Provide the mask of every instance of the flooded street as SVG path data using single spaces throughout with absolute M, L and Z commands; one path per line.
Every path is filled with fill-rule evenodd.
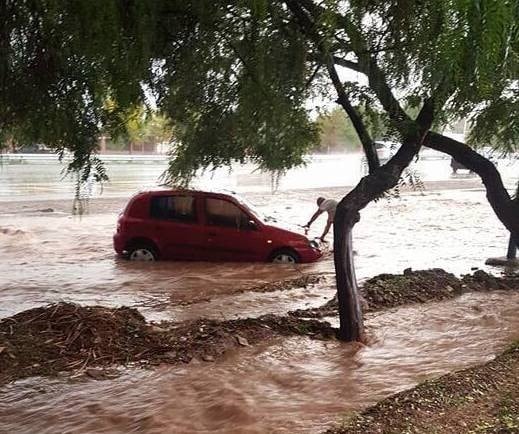
M 322 304 L 324 298 L 333 295 L 333 261 L 331 255 L 314 264 L 291 266 L 264 264 L 231 264 L 164 262 L 152 264 L 130 263 L 115 256 L 111 242 L 118 211 L 125 201 L 117 200 L 112 203 L 113 213 L 92 214 L 81 217 L 58 213 L 10 213 L 6 205 L 6 214 L 0 216 L 0 255 L 1 259 L 0 288 L 3 302 L 0 306 L 0 318 L 25 309 L 60 300 L 111 306 L 127 305 L 139 308 L 150 319 L 187 319 L 200 316 L 233 318 L 294 309 Z M 495 216 L 481 191 L 467 190 L 406 194 L 401 199 L 382 200 L 367 208 L 355 230 L 354 247 L 358 253 L 356 260 L 358 278 L 363 279 L 377 274 L 400 272 L 409 266 L 415 269 L 437 267 L 459 274 L 468 273 L 473 266 L 484 268 L 485 258 L 504 255 L 508 235 Z M 313 212 L 316 193 L 313 189 L 275 193 L 252 193 L 243 195 L 265 212 L 291 222 L 304 223 Z M 269 293 L 241 292 L 267 282 L 298 277 L 302 274 L 321 273 L 331 277 L 316 288 Z M 340 198 L 341 189 L 329 189 L 318 193 Z M 319 236 L 323 221 L 314 224 L 311 236 Z
M 450 371 L 485 361 L 511 341 L 519 338 L 519 294 L 467 294 L 457 300 L 403 308 L 368 316 L 367 325 L 375 343 L 358 351 L 351 345 L 294 338 L 229 353 L 224 360 L 214 363 L 193 362 L 184 367 L 176 368 L 162 366 L 152 371 L 128 370 L 116 379 L 103 381 L 44 379 L 28 379 L 3 387 L 0 408 L 0 432 L 35 433 L 73 432 L 78 433 L 191 433 L 266 433 L 321 432 L 343 412 L 364 407 L 387 395 L 412 386 L 417 382 Z
M 101 381 L 67 378 L 49 379 L 31 378 L 0 387 L 0 432 L 33 433 L 172 433 L 211 432 L 230 433 L 303 432 L 314 433 L 326 429 L 343 412 L 364 407 L 392 393 L 408 388 L 426 378 L 486 361 L 519 336 L 519 293 L 469 293 L 455 300 L 401 308 L 369 315 L 366 321 L 372 344 L 357 351 L 353 346 L 333 341 L 322 342 L 300 337 L 274 341 L 228 353 L 225 358 L 214 363 L 194 362 L 182 367 L 161 366 L 153 370 L 126 369 L 115 379 Z M 103 196 L 95 194 L 90 202 L 90 213 L 81 217 L 70 215 L 72 184 L 56 180 L 57 167 L 51 166 L 31 172 L 28 166 L 9 166 L 0 170 L 0 318 L 31 308 L 62 300 L 91 305 L 137 307 L 148 319 L 180 321 L 199 318 L 233 319 L 319 306 L 334 295 L 333 262 L 330 254 L 316 264 L 300 265 L 185 263 L 181 262 L 131 263 L 115 257 L 111 241 L 118 213 L 133 192 L 155 183 L 161 166 L 150 165 L 141 170 L 117 166 L 113 185 L 107 185 Z M 463 175 L 450 178 L 448 160 L 434 160 L 423 177 L 428 187 L 424 193 L 406 192 L 399 199 L 382 199 L 364 209 L 354 234 L 357 274 L 360 280 L 382 273 L 397 273 L 408 267 L 415 269 L 438 267 L 459 275 L 469 273 L 474 266 L 499 274 L 499 270 L 484 266 L 485 258 L 505 255 L 509 236 L 493 213 L 477 178 Z M 201 186 L 212 184 L 237 190 L 264 213 L 292 223 L 304 224 L 314 212 L 317 195 L 340 199 L 362 172 L 356 160 L 343 166 L 350 169 L 346 175 L 338 169 L 340 162 L 330 160 L 315 161 L 301 182 L 303 168 L 282 180 L 279 191 L 271 193 L 267 176 L 237 171 L 226 185 L 224 174 L 199 179 Z M 255 291 L 259 285 L 309 274 L 325 275 L 325 279 L 314 286 L 267 292 Z M 516 182 L 517 163 L 503 165 L 503 175 L 508 186 Z M 310 236 L 319 236 L 325 221 L 323 217 L 314 224 Z M 23 177 L 31 180 L 31 186 L 21 189 Z

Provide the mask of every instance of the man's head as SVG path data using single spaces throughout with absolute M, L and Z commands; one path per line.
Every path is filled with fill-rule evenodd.
M 324 197 L 318 197 L 316 203 L 317 201 L 317 204 L 319 207 L 322 203 L 323 201 L 324 203 L 325 199 Z

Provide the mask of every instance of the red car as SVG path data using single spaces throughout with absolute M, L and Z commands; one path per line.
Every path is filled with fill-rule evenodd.
M 322 255 L 319 245 L 302 235 L 270 224 L 270 218 L 263 217 L 241 199 L 232 194 L 227 194 L 185 190 L 159 190 L 139 193 L 132 198 L 119 218 L 116 232 L 113 239 L 115 252 L 132 260 L 149 261 L 161 259 L 192 260 L 197 261 L 265 261 L 281 263 L 302 263 L 317 261 Z

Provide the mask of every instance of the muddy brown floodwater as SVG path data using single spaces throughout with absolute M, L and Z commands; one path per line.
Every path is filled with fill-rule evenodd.
M 295 278 L 308 273 L 319 273 L 333 277 L 333 262 L 330 254 L 318 263 L 293 267 L 264 264 L 225 264 L 166 262 L 151 264 L 130 263 L 114 257 L 111 239 L 119 209 L 124 205 L 124 198 L 102 205 L 100 212 L 78 218 L 62 212 L 33 212 L 41 208 L 36 201 L 19 210 L 15 205 L 3 203 L 0 213 L 0 289 L 2 296 L 0 317 L 8 316 L 25 309 L 60 300 L 112 306 L 126 305 L 139 308 L 149 319 L 169 319 L 178 320 L 201 316 L 232 318 L 320 305 L 334 293 L 329 280 L 315 288 L 297 289 L 266 294 L 241 291 L 267 282 Z M 383 200 L 367 208 L 355 230 L 354 247 L 357 251 L 357 274 L 361 279 L 385 272 L 400 272 L 406 267 L 421 268 L 439 267 L 455 273 L 469 273 L 472 266 L 484 267 L 486 257 L 504 255 L 508 235 L 491 210 L 482 191 L 445 191 L 406 195 L 400 199 Z M 256 193 L 244 195 L 266 213 L 286 221 L 304 223 L 313 212 L 315 196 L 339 197 L 343 189 L 331 189 L 323 191 L 302 190 L 275 194 Z M 323 222 L 318 220 L 310 236 L 319 236 Z M 63 201 L 44 205 L 56 210 L 63 206 Z
M 403 308 L 368 316 L 367 324 L 374 343 L 357 351 L 354 346 L 335 342 L 294 338 L 229 353 L 225 359 L 215 363 L 193 362 L 182 368 L 160 367 L 153 371 L 128 370 L 116 379 L 101 381 L 34 379 L 24 380 L 1 388 L 0 432 L 35 433 L 73 432 L 78 433 L 122 433 L 131 432 L 154 433 L 267 433 L 320 432 L 336 419 L 341 412 L 364 407 L 391 393 L 407 388 L 424 379 L 487 360 L 511 340 L 519 338 L 519 293 L 466 294 L 457 300 Z
M 320 432 L 345 411 L 360 408 L 429 377 L 485 361 L 519 336 L 519 293 L 467 294 L 456 300 L 402 308 L 368 315 L 366 324 L 373 343 L 361 349 L 334 341 L 322 342 L 300 337 L 274 341 L 228 353 L 225 358 L 214 363 L 194 362 L 182 367 L 161 366 L 153 370 L 125 369 L 118 378 L 100 381 L 66 377 L 55 379 L 29 378 L 0 388 L 0 432 L 33 433 L 163 433 L 218 432 L 223 433 Z M 315 264 L 296 266 L 276 266 L 265 264 L 156 263 L 139 265 L 114 258 L 110 240 L 123 199 L 113 198 L 98 205 L 92 202 L 93 213 L 79 218 L 66 214 L 64 202 L 0 203 L 0 318 L 26 309 L 59 300 L 110 306 L 126 305 L 138 308 L 148 319 L 184 320 L 204 317 L 233 319 L 321 305 L 333 295 L 333 264 L 330 256 Z M 381 201 L 366 208 L 354 233 L 359 278 L 363 279 L 384 272 L 400 272 L 406 267 L 421 268 L 440 267 L 457 274 L 470 272 L 472 266 L 480 267 L 488 256 L 503 256 L 508 235 L 494 216 L 481 189 L 405 194 L 400 200 Z M 284 220 L 303 224 L 313 212 L 316 194 L 339 198 L 344 189 L 329 188 L 323 191 L 286 191 L 274 195 L 259 192 L 243 194 L 263 211 Z M 316 285 L 264 293 L 253 290 L 260 284 L 317 273 L 327 277 Z M 312 235 L 317 236 L 322 226 L 317 223 Z

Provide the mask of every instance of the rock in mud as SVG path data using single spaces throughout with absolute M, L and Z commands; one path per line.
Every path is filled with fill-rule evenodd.
M 85 370 L 85 374 L 90 377 L 97 380 L 106 378 L 105 377 L 105 373 L 103 370 L 99 369 L 91 368 L 89 368 Z
M 239 335 L 237 335 L 236 338 L 238 343 L 242 346 L 250 346 L 250 345 L 247 339 Z

